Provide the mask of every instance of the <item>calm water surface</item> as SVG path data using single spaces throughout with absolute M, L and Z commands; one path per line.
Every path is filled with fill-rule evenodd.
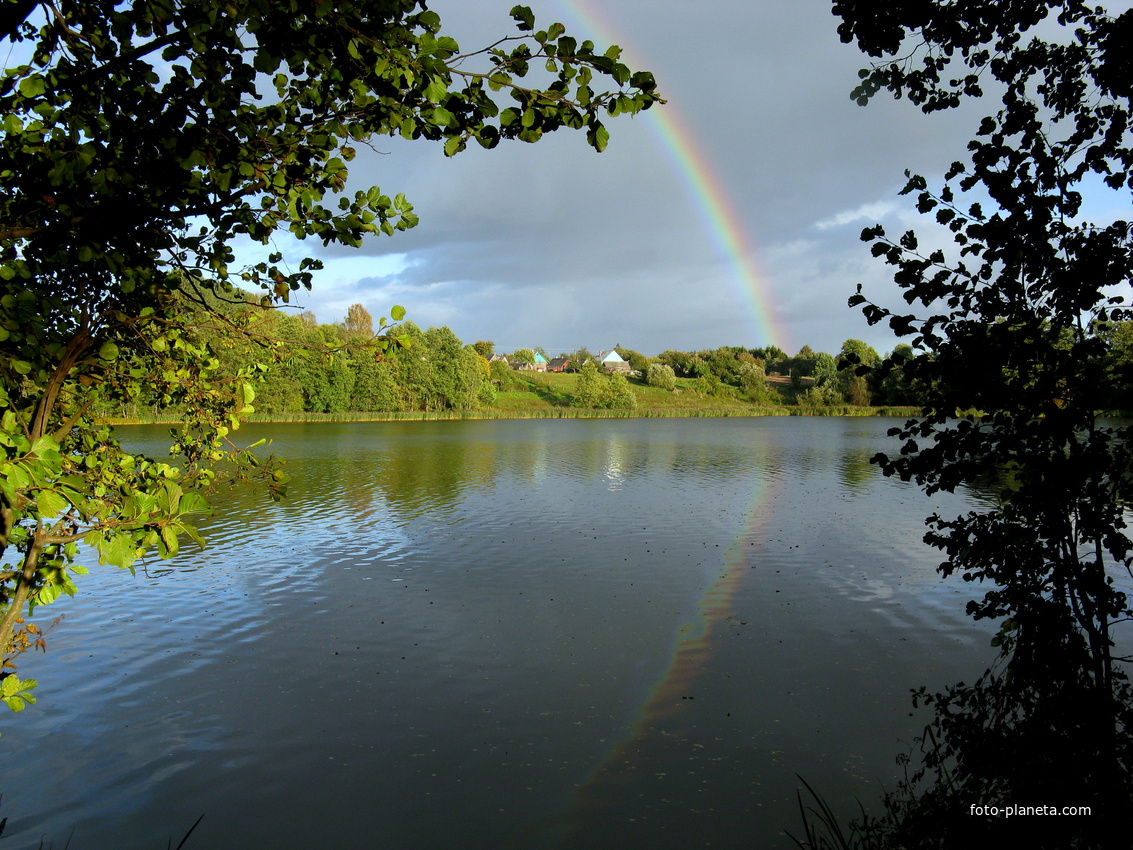
M 246 438 L 270 437 L 293 477 L 290 500 L 276 505 L 252 491 L 229 494 L 205 528 L 209 549 L 154 563 L 136 576 L 96 566 L 77 597 L 42 611 L 66 616 L 48 636 L 49 653 L 25 660 L 21 673 L 42 680 L 36 708 L 1 718 L 7 848 L 35 847 L 41 838 L 76 848 L 159 848 L 205 814 L 187 848 L 739 848 L 792 846 L 781 831 L 798 829 L 795 798 L 799 774 L 850 815 L 899 776 L 893 757 L 909 748 L 926 717 L 910 715 L 909 688 L 971 679 L 991 659 L 987 632 L 962 616 L 972 589 L 934 575 L 939 555 L 921 542 L 926 514 L 964 511 L 965 496 L 927 500 L 916 488 L 881 477 L 867 458 L 889 445 L 888 419 L 758 419 L 363 423 L 254 426 Z M 130 441 L 160 454 L 165 428 L 130 429 Z

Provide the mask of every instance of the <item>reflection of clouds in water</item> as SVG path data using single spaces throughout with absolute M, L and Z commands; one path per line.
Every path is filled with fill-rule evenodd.
M 857 602 L 867 602 L 888 600 L 894 597 L 896 593 L 896 589 L 891 582 L 877 578 L 870 577 L 862 573 L 858 573 L 858 569 L 854 564 L 846 565 L 845 570 L 842 574 L 840 593 L 852 601 Z
M 614 491 L 623 489 L 626 479 L 626 447 L 624 441 L 612 436 L 606 443 L 606 456 L 603 474 L 609 490 Z

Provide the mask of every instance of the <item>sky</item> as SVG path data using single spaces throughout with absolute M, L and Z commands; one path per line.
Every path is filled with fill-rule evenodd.
M 980 116 L 971 109 L 927 116 L 911 104 L 882 94 L 862 108 L 848 96 L 867 60 L 854 46 L 840 44 L 829 0 L 701 0 L 694 8 L 685 0 L 532 0 L 538 29 L 560 20 L 572 36 L 621 45 L 630 68 L 651 70 L 667 103 L 638 116 L 609 119 L 610 146 L 600 155 L 587 146 L 583 133 L 559 131 L 532 145 L 510 141 L 489 152 L 475 146 L 449 160 L 435 143 L 380 139 L 352 163 L 351 188 L 378 184 L 386 194 L 406 193 L 421 220 L 416 229 L 390 237 L 376 237 L 359 249 L 322 250 L 307 242 L 274 245 L 293 261 L 313 251 L 326 265 L 299 303 L 325 323 L 341 321 L 352 303 L 361 303 L 378 319 L 399 303 L 419 326 L 448 325 L 465 343 L 490 339 L 499 353 L 538 345 L 551 354 L 625 346 L 652 357 L 666 349 L 695 350 L 726 345 L 837 352 L 846 338 L 863 339 L 884 353 L 898 342 L 884 326 L 869 328 L 860 312 L 845 305 L 858 283 L 878 303 L 899 304 L 891 273 L 858 238 L 863 227 L 880 222 L 892 233 L 931 227 L 899 193 L 906 168 L 931 178 L 962 157 Z M 466 50 L 515 32 L 508 0 L 430 0 L 447 33 Z

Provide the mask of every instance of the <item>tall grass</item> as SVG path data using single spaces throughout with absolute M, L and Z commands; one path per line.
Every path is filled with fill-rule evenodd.
M 679 406 L 657 407 L 642 405 L 633 410 L 587 409 L 544 405 L 494 407 L 484 409 L 417 411 L 356 411 L 329 413 L 311 412 L 256 413 L 249 416 L 246 421 L 272 423 L 308 422 L 423 421 L 533 419 L 616 419 L 639 418 L 720 418 L 781 416 L 858 417 L 872 416 L 911 417 L 921 413 L 917 408 L 833 406 L 824 407 L 760 406 L 748 405 L 714 406 L 705 403 L 709 399 L 699 399 Z M 100 419 L 105 425 L 179 424 L 180 420 L 174 416 L 141 414 L 131 417 L 108 416 Z

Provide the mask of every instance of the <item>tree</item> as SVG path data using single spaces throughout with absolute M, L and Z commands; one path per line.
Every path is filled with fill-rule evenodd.
M 823 385 L 834 381 L 837 375 L 837 362 L 832 355 L 825 352 L 819 352 L 815 357 L 813 374 L 815 381 L 815 385 Z
M 344 321 L 344 333 L 348 339 L 370 339 L 373 335 L 373 318 L 362 304 L 357 303 L 350 306 Z
M 625 375 L 618 373 L 613 373 L 605 376 L 601 383 L 601 389 L 598 402 L 599 406 L 610 409 L 632 410 L 636 408 L 637 402 L 636 396 Z
M 890 266 L 908 304 L 920 304 L 926 315 L 898 313 L 855 296 L 871 324 L 882 321 L 928 354 L 909 361 L 908 373 L 926 388 L 925 415 L 894 431 L 905 441 L 900 454 L 876 457 L 884 472 L 917 481 L 930 493 L 980 482 L 997 492 L 997 505 L 952 519 L 930 517 L 928 539 L 947 555 L 940 569 L 994 588 L 967 605 L 972 616 L 1000 620 L 999 661 L 975 684 L 919 697 L 935 708 L 934 741 L 914 777 L 927 780 L 890 799 L 886 828 L 892 844 L 956 846 L 979 830 L 981 842 L 1006 838 L 1038 847 L 1107 846 L 1133 797 L 1133 705 L 1125 671 L 1113 648 L 1116 627 L 1132 615 L 1127 594 L 1133 544 L 1126 531 L 1133 431 L 1097 421 L 1092 403 L 1108 341 L 1093 330 L 1106 322 L 1129 318 L 1124 303 L 1133 269 L 1130 225 L 1124 220 L 1089 222 L 1083 214 L 1083 194 L 1111 190 L 1126 205 L 1133 178 L 1131 45 L 1133 16 L 1070 0 L 939 2 L 877 4 L 863 0 L 835 0 L 841 35 L 881 61 L 863 72 L 853 96 L 863 103 L 884 88 L 930 112 L 993 94 L 997 106 L 980 123 L 966 162 L 953 163 L 939 189 L 910 173 L 904 191 L 953 234 L 954 251 L 922 247 L 914 231 L 891 239 L 879 225 L 861 235 Z M 1090 824 L 974 824 L 948 812 L 949 800 L 984 799 L 989 792 L 996 799 L 1089 799 L 1095 807 Z
M 0 81 L 0 182 L 0 557 L 0 648 L 7 657 L 22 610 L 73 592 L 79 541 L 92 545 L 104 562 L 129 569 L 143 553 L 174 554 L 181 534 L 197 539 L 191 518 L 208 508 L 204 493 L 220 479 L 214 467 L 227 456 L 245 467 L 259 462 L 225 442 L 251 407 L 261 363 L 238 375 L 223 375 L 209 340 L 223 333 L 256 335 L 252 310 L 215 310 L 218 301 L 244 305 L 231 283 L 256 290 L 262 306 L 276 305 L 310 284 L 317 260 L 284 266 L 280 252 L 249 268 L 236 267 L 232 245 L 237 239 L 267 245 L 284 233 L 355 247 L 368 235 L 405 230 L 418 222 L 409 200 L 374 187 L 345 192 L 355 148 L 382 134 L 437 142 L 450 157 L 473 142 L 489 149 L 510 138 L 532 143 L 557 128 L 584 130 L 589 144 L 600 152 L 609 141 L 604 117 L 637 112 L 657 102 L 652 75 L 628 70 L 614 47 L 603 53 L 566 35 L 559 23 L 537 31 L 529 8 L 512 9 L 519 33 L 480 51 L 462 53 L 455 40 L 441 34 L 439 17 L 415 0 L 344 0 L 332 4 L 281 0 L 59 4 L 20 0 L 5 4 L 0 33 L 17 62 Z M 103 401 L 135 398 L 144 391 L 185 411 L 186 425 L 169 462 L 128 455 L 90 413 Z M 27 690 L 8 672 L 2 694 L 12 708 L 22 708 Z M 259 467 L 278 495 L 283 474 Z M 523 85 L 531 70 L 544 75 L 540 84 Z
M 844 342 L 837 359 L 839 373 L 835 382 L 837 387 L 843 394 L 845 401 L 849 404 L 857 406 L 867 406 L 871 404 L 872 396 L 867 378 L 879 364 L 881 359 L 875 349 L 864 342 L 856 339 L 848 339 Z
M 877 397 L 875 401 L 879 404 L 909 406 L 920 406 L 924 398 L 924 389 L 919 382 L 910 377 L 914 368 L 911 364 L 917 353 L 908 343 L 899 343 L 883 361 L 876 371 L 874 377 L 874 386 Z
M 490 360 L 494 352 L 494 342 L 483 340 L 479 340 L 472 345 L 474 349 L 484 360 Z
M 521 365 L 532 365 L 535 361 L 535 350 L 528 348 L 517 349 L 508 359 L 510 363 Z
M 1104 357 L 1104 377 L 1100 389 L 1099 406 L 1114 410 L 1127 411 L 1133 408 L 1133 321 L 1099 323 L 1096 331 L 1106 342 L 1106 353 Z
M 600 406 L 602 385 L 601 380 L 602 376 L 592 359 L 585 362 L 579 371 L 570 406 L 582 408 L 595 408 Z
M 781 349 L 774 345 L 770 345 L 761 349 L 756 349 L 752 352 L 756 357 L 765 361 L 765 368 L 770 373 L 781 372 L 790 359 L 786 353 Z
M 580 347 L 570 358 L 569 364 L 572 371 L 580 373 L 585 363 L 593 361 L 593 356 L 586 347 Z
M 648 359 L 639 352 L 619 346 L 615 346 L 615 350 L 621 358 L 628 363 L 631 369 L 637 372 L 643 377 L 646 375 L 650 364 Z
M 670 366 L 674 371 L 674 374 L 683 377 L 695 377 L 698 373 L 694 373 L 692 363 L 693 359 L 693 355 L 689 353 L 670 350 L 662 351 L 657 359 L 659 363 Z
M 673 370 L 670 366 L 658 363 L 654 363 L 649 365 L 646 375 L 646 381 L 647 385 L 656 387 L 670 391 L 674 390 L 676 386 L 675 374 Z
M 855 366 L 875 367 L 880 363 L 881 359 L 877 351 L 866 343 L 856 339 L 847 339 L 843 344 L 837 359 L 840 368 Z
M 512 369 L 501 360 L 497 360 L 490 364 L 490 379 L 498 386 L 501 391 L 505 391 L 511 388 L 517 380 L 517 376 L 513 373 Z
M 777 398 L 775 392 L 766 385 L 766 374 L 762 363 L 756 362 L 744 362 L 739 365 L 738 376 L 740 389 L 753 401 L 761 403 L 773 403 Z

